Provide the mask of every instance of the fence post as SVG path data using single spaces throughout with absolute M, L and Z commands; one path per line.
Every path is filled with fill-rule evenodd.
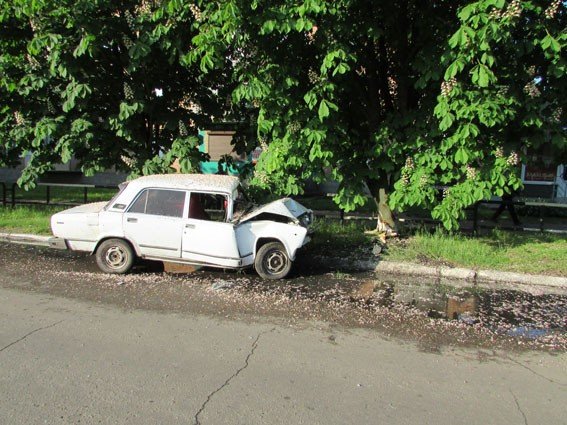
M 11 193 L 12 197 L 11 201 L 12 207 L 15 207 L 16 202 L 15 195 L 15 191 L 16 183 L 13 183 L 11 189 Z
M 478 210 L 480 202 L 476 202 L 473 208 L 473 233 L 474 235 L 478 235 Z

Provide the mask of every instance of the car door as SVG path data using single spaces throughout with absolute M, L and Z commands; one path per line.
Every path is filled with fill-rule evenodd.
M 189 200 L 188 218 L 184 222 L 182 241 L 182 258 L 188 260 L 220 266 L 233 267 L 237 268 L 242 264 L 236 241 L 234 224 L 227 222 L 227 215 L 228 197 L 223 194 L 191 192 Z
M 179 190 L 152 188 L 142 190 L 123 216 L 123 227 L 125 236 L 138 247 L 143 257 L 154 258 L 172 258 L 179 259 L 181 255 L 181 243 L 184 221 L 183 217 L 186 206 L 186 191 Z

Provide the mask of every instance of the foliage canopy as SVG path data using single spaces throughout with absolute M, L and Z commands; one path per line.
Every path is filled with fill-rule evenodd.
M 256 182 L 284 193 L 297 193 L 306 178 L 322 179 L 329 174 L 341 184 L 335 200 L 348 211 L 365 202 L 364 186 L 374 195 L 379 187 L 393 187 L 390 205 L 400 210 L 416 205 L 431 209 L 433 217 L 441 219 L 448 229 L 456 227 L 466 208 L 475 202 L 518 189 L 521 184 L 517 166 L 525 149 L 552 143 L 556 148 L 565 149 L 565 134 L 561 127 L 565 94 L 565 60 L 562 55 L 567 39 L 563 2 L 486 0 L 476 1 L 387 1 L 353 0 L 288 2 L 283 0 L 251 1 L 227 0 L 213 3 L 204 2 L 194 54 L 204 70 L 217 69 L 223 57 L 232 57 L 231 71 L 239 84 L 233 93 L 234 102 L 247 102 L 258 108 L 258 136 L 266 148 L 257 170 Z
M 174 157 L 184 158 L 183 170 L 189 170 L 198 158 L 193 129 L 211 122 L 211 117 L 252 116 L 259 143 L 264 149 L 253 180 L 256 185 L 279 193 L 298 194 L 307 178 L 320 182 L 330 176 L 341 184 L 335 199 L 347 212 L 365 203 L 367 189 L 375 196 L 379 188 L 391 189 L 390 205 L 400 211 L 415 205 L 427 208 L 450 229 L 456 227 L 464 209 L 478 201 L 519 189 L 518 164 L 527 150 L 551 144 L 557 153 L 566 148 L 564 125 L 566 18 L 564 3 L 557 0 L 402 1 L 370 0 L 232 0 L 183 2 L 179 0 L 147 1 L 2 0 L 0 69 L 2 161 L 6 163 L 29 151 L 33 158 L 21 182 L 29 183 L 58 159 L 77 155 L 87 173 L 117 163 L 123 155 L 133 159 L 132 169 L 145 173 L 163 171 Z M 163 96 L 157 96 L 155 88 L 163 89 Z
M 23 154 L 31 155 L 20 182 L 24 186 L 33 186 L 34 180 L 58 162 L 67 162 L 73 155 L 82 162 L 82 171 L 88 174 L 114 166 L 138 173 L 165 172 L 175 157 L 181 158 L 181 168 L 187 172 L 201 159 L 197 147 L 196 128 L 210 122 L 213 115 L 220 116 L 222 108 L 219 100 L 230 86 L 225 76 L 214 71 L 204 76 L 197 67 L 188 66 L 183 56 L 195 33 L 191 29 L 194 17 L 174 3 L 98 0 L 1 0 L 0 5 L 0 163 L 6 165 L 15 164 Z

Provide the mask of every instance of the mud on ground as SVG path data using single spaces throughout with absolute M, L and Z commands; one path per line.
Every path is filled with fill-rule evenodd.
M 471 346 L 488 349 L 533 349 L 555 351 L 567 351 L 567 297 L 558 295 L 534 295 L 504 291 L 483 291 L 467 288 L 449 289 L 418 278 L 377 277 L 369 273 L 349 274 L 331 270 L 307 257 L 296 263 L 292 278 L 281 281 L 263 281 L 252 271 L 243 273 L 209 270 L 177 275 L 163 273 L 151 263 L 140 264 L 130 275 L 105 275 L 98 270 L 93 257 L 83 254 L 20 245 L 0 244 L 0 283 L 3 287 L 44 293 L 83 301 L 116 306 L 125 310 L 146 309 L 165 313 L 204 314 L 224 319 L 274 321 L 296 327 L 317 326 L 339 327 L 344 330 L 360 327 L 374 329 L 385 337 L 415 342 L 424 350 L 436 352 L 447 346 Z

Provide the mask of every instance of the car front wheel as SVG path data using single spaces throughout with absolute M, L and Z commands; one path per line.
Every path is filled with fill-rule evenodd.
M 135 257 L 134 251 L 128 243 L 119 239 L 110 239 L 101 243 L 96 252 L 96 261 L 99 268 L 105 273 L 122 274 L 127 273 L 132 268 Z
M 262 246 L 257 252 L 254 265 L 257 272 L 263 279 L 281 279 L 285 277 L 291 269 L 292 263 L 283 244 L 279 242 L 271 242 Z

